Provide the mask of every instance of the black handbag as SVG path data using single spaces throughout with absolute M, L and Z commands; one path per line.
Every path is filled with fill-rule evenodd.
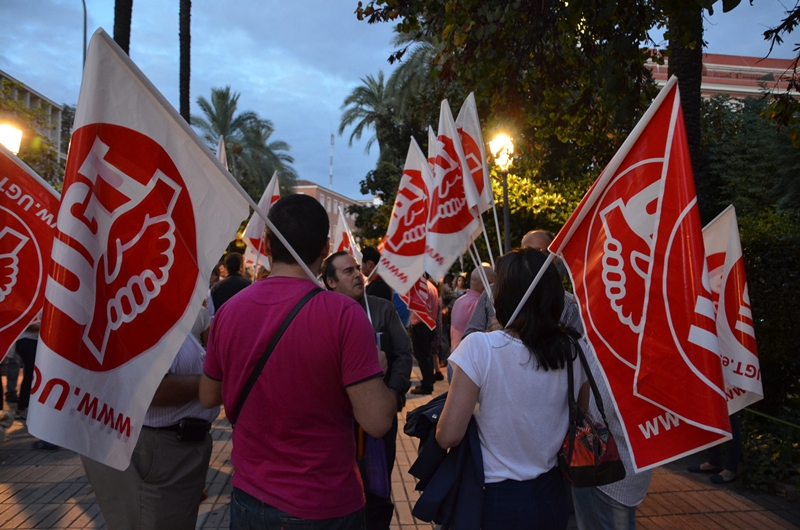
M 602 400 L 582 349 L 578 348 L 578 356 L 588 380 L 603 422 L 596 422 L 589 414 L 578 407 L 574 397 L 573 367 L 571 358 L 567 361 L 568 379 L 569 429 L 558 455 L 558 466 L 565 478 L 575 487 L 591 487 L 605 485 L 624 479 L 626 472 L 620 457 L 616 442 L 609 429 Z

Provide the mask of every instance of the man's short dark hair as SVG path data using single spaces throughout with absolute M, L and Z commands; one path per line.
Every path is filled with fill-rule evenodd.
M 371 261 L 376 265 L 379 263 L 381 257 L 380 253 L 377 249 L 373 247 L 367 246 L 362 249 L 362 262 Z
M 269 219 L 306 264 L 311 264 L 319 257 L 328 239 L 329 221 L 327 213 L 317 200 L 310 196 L 299 194 L 292 194 L 281 199 L 272 206 L 269 213 Z M 295 259 L 272 231 L 268 228 L 267 233 L 271 248 L 272 261 L 289 264 L 297 263 Z
M 239 274 L 243 263 L 243 257 L 241 253 L 235 252 L 229 252 L 225 257 L 224 261 L 225 267 L 229 275 Z
M 328 290 L 334 290 L 328 285 L 327 280 L 330 279 L 335 282 L 339 282 L 334 263 L 335 259 L 341 256 L 350 254 L 346 251 L 339 251 L 328 256 L 324 261 L 321 267 L 321 275 L 323 283 Z

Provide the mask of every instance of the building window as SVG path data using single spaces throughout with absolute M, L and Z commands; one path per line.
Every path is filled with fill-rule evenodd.
M 325 207 L 325 198 L 323 194 L 320 194 L 319 197 L 320 204 L 324 207 L 323 208 Z
M 329 197 L 327 197 L 327 210 L 330 214 L 331 210 L 331 198 Z

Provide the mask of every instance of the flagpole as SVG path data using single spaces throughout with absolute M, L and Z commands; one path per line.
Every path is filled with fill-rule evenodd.
M 494 200 L 492 200 L 492 206 L 494 217 L 496 228 L 497 239 L 499 252 L 499 256 L 504 254 L 502 247 L 499 222 L 497 213 L 496 204 Z
M 493 306 L 493 294 L 487 277 L 480 261 L 476 261 L 476 257 L 472 255 L 472 250 L 469 246 L 468 249 L 470 251 L 470 255 L 474 262 L 476 262 L 476 268 L 479 277 L 484 286 L 486 292 L 490 302 Z M 471 245 L 474 246 L 474 243 Z
M 495 268 L 495 263 L 493 257 L 493 253 L 491 250 L 490 242 L 489 241 L 487 232 L 482 215 L 483 214 L 479 214 L 479 216 L 486 244 L 487 244 L 487 251 L 489 254 L 490 262 L 493 269 Z M 477 253 L 477 248 L 476 251 Z

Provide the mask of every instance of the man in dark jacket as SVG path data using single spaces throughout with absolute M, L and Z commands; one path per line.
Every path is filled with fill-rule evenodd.
M 243 255 L 237 252 L 229 252 L 225 258 L 225 267 L 228 273 L 226 278 L 216 283 L 211 289 L 211 297 L 214 307 L 214 312 L 218 311 L 222 305 L 239 292 L 249 286 L 252 282 L 242 276 L 243 268 Z
M 368 278 L 370 278 L 365 290 L 368 295 L 382 298 L 393 302 L 393 290 L 377 273 L 373 274 L 373 271 L 377 266 L 380 260 L 380 253 L 375 247 L 364 247 L 362 250 L 362 273 Z
M 325 285 L 330 290 L 348 296 L 362 305 L 370 318 L 379 348 L 386 356 L 387 365 L 384 380 L 386 386 L 398 393 L 398 412 L 404 407 L 406 393 L 410 386 L 410 378 L 412 363 L 412 354 L 411 341 L 392 303 L 382 298 L 365 294 L 364 278 L 357 263 L 351 255 L 346 252 L 338 252 L 328 256 L 322 266 L 322 273 Z M 389 528 L 394 510 L 391 498 L 385 498 L 370 492 L 368 480 L 365 483 L 367 526 L 368 530 Z M 386 456 L 389 485 L 396 454 L 397 419 L 395 418 L 391 429 L 383 438 Z

